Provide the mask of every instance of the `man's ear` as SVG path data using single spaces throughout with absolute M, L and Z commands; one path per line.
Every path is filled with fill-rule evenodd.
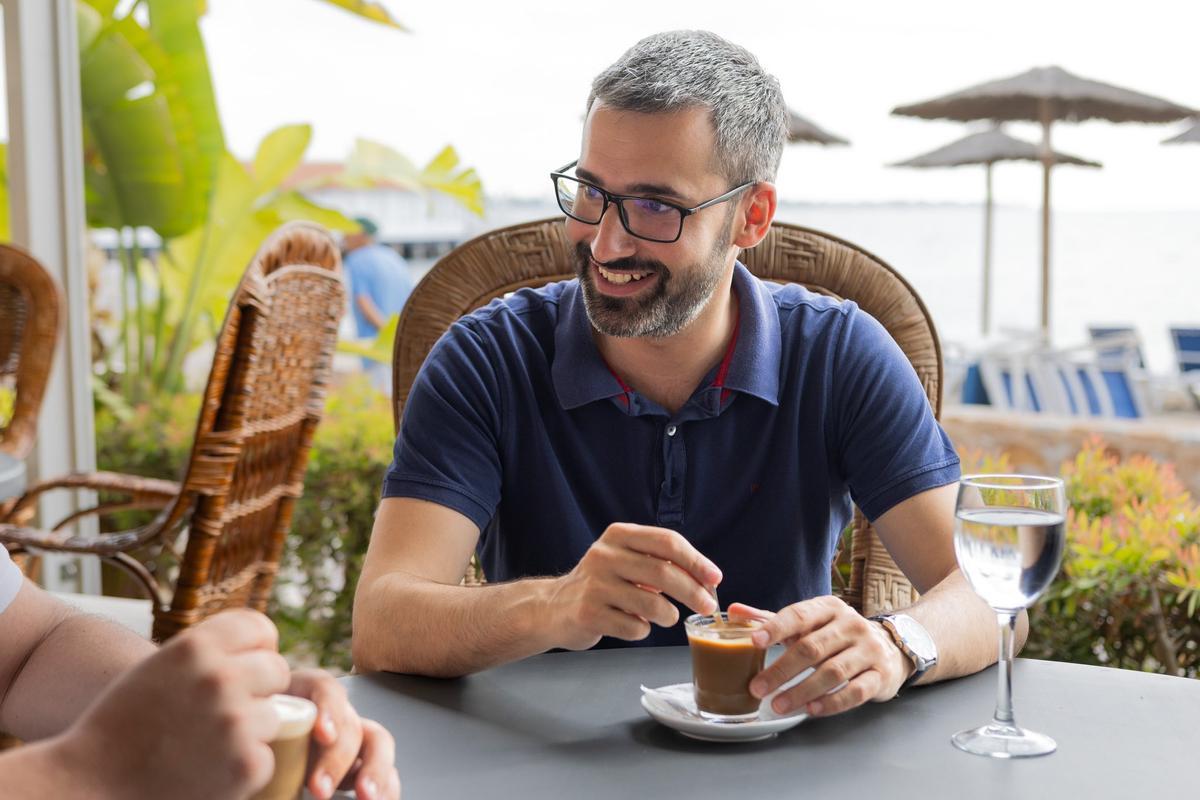
M 777 206 L 777 196 L 774 184 L 767 182 L 759 182 L 749 188 L 741 204 L 744 208 L 735 219 L 735 227 L 731 244 L 743 249 L 748 249 L 758 244 L 765 236 L 775 215 Z

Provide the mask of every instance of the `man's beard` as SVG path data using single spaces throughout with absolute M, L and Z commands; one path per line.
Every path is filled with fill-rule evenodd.
M 646 337 L 663 338 L 677 334 L 691 323 L 703 309 L 719 284 L 725 269 L 724 254 L 730 243 L 729 231 L 725 227 L 705 261 L 692 265 L 677 278 L 661 261 L 626 258 L 602 264 L 607 269 L 653 273 L 658 278 L 655 287 L 646 296 L 616 297 L 604 294 L 597 289 L 590 265 L 592 260 L 589 245 L 581 242 L 576 245 L 577 270 L 584 297 L 586 312 L 593 327 L 603 335 L 617 337 Z

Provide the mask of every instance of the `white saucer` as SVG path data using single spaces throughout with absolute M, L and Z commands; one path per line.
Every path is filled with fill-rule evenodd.
M 759 716 L 745 721 L 727 722 L 718 722 L 700 718 L 695 705 L 692 683 L 688 682 L 644 690 L 641 699 L 641 705 L 650 716 L 660 723 L 694 739 L 712 742 L 748 742 L 766 739 L 798 725 L 808 717 L 808 713 L 800 712 L 780 717 L 770 712 L 769 705 L 765 705 Z M 684 711 L 679 710 L 672 703 L 682 706 Z

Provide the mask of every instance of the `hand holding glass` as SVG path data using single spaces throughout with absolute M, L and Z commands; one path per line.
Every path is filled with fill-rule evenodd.
M 974 590 L 997 612 L 1000 629 L 998 698 L 992 722 L 981 727 L 956 733 L 952 738 L 954 745 L 967 752 L 999 758 L 1025 757 L 1048 754 L 1056 750 L 1056 743 L 1049 736 L 1022 729 L 1015 724 L 1012 708 L 1011 685 L 1014 634 L 1018 613 L 1031 605 L 1049 587 L 1059 569 L 1065 544 L 1065 517 L 1066 503 L 1063 482 L 1057 478 L 1013 475 L 977 475 L 962 478 L 957 499 L 954 544 L 958 564 Z

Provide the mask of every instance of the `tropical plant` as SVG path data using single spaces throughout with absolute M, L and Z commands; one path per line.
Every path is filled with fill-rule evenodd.
M 259 242 L 281 222 L 299 218 L 314 220 L 336 230 L 354 230 L 356 225 L 339 213 L 312 203 L 301 194 L 306 185 L 284 187 L 285 180 L 300 162 L 312 133 L 308 125 L 284 125 L 264 138 L 249 168 L 226 151 L 199 23 L 207 7 L 201 0 L 139 0 L 130 4 L 110 0 L 78 0 L 88 222 L 91 226 L 115 229 L 123 272 L 119 340 L 120 370 L 107 357 L 111 385 L 130 403 L 182 387 L 182 360 L 198 340 L 209 337 L 224 313 L 225 301 Z M 473 170 L 462 169 L 452 148 L 443 149 L 423 170 L 387 146 L 360 140 L 347 163 L 346 180 L 352 185 L 388 184 L 445 193 L 481 214 L 481 186 Z M 404 30 L 380 4 L 360 0 L 323 0 L 371 21 Z M 162 259 L 145 258 L 139 249 L 138 229 L 150 229 L 164 242 Z

